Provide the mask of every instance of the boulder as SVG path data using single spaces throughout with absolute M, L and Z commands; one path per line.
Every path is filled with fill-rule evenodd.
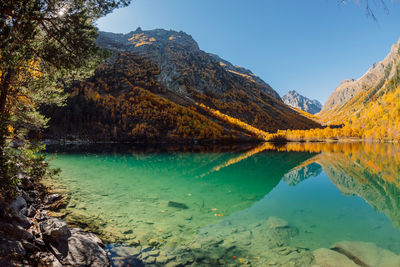
M 277 217 L 272 216 L 268 218 L 267 222 L 266 222 L 269 228 L 272 229 L 285 228 L 289 227 L 289 226 L 288 222 L 282 219 Z
M 62 265 L 58 260 L 52 253 L 48 252 L 41 252 L 34 255 L 39 264 L 37 265 L 40 266 L 45 266 L 58 267 L 62 267 Z
M 33 222 L 20 212 L 14 210 L 12 213 L 12 220 L 13 224 L 19 225 L 26 229 L 33 225 Z M 24 208 L 20 211 L 22 211 L 26 208 Z
M 21 209 L 20 212 L 22 215 L 27 216 L 28 212 L 28 209 L 29 208 L 25 207 Z
M 39 224 L 41 232 L 42 232 L 44 239 L 53 240 L 53 241 L 63 237 L 67 237 L 70 235 L 70 231 L 65 221 L 55 218 L 48 218 L 50 219 L 44 221 Z
M 315 261 L 314 265 L 311 266 L 315 267 L 359 267 L 359 265 L 358 265 L 351 260 L 346 256 L 335 251 L 325 248 L 321 248 L 314 251 L 313 250 L 313 254 Z
M 57 200 L 61 199 L 61 196 L 58 194 L 52 194 L 45 196 L 44 201 L 45 204 L 51 204 L 55 202 Z
M 21 194 L 23 198 L 24 198 L 27 203 L 33 203 L 34 201 L 34 200 L 30 195 L 30 194 L 23 190 L 21 190 Z
M 40 250 L 40 248 L 34 244 L 25 240 L 22 240 L 22 244 L 26 251 L 35 252 L 39 252 Z
M 43 221 L 47 220 L 51 218 L 47 213 L 47 211 L 43 211 L 41 210 L 40 212 L 35 215 L 35 219 L 38 221 Z
M 34 239 L 33 235 L 23 228 L 23 227 L 3 222 L 0 222 L 0 236 L 6 237 L 12 240 L 32 240 Z
M 27 209 L 27 213 L 26 216 L 30 217 L 34 217 L 37 211 L 32 205 Z
M 23 197 L 21 196 L 17 196 L 15 200 L 11 203 L 10 207 L 17 211 L 19 211 L 24 208 L 27 207 L 27 203 Z
M 346 256 L 354 262 L 359 265 L 363 266 L 386 267 L 396 267 L 400 266 L 400 256 L 386 249 L 378 247 L 375 243 L 365 242 L 356 242 L 345 241 L 337 243 L 331 249 Z
M 50 247 L 51 247 L 55 255 L 62 265 L 71 266 L 97 266 L 95 267 L 109 266 L 110 263 L 106 251 L 102 247 L 104 246 L 101 240 L 95 235 L 91 233 L 87 233 L 80 229 L 71 229 L 70 231 L 71 235 L 67 238 L 62 238 L 50 243 Z
M 17 255 L 22 257 L 25 256 L 26 252 L 21 242 L 17 241 L 8 240 L 1 238 L 0 239 L 0 257 L 6 257 L 10 256 Z

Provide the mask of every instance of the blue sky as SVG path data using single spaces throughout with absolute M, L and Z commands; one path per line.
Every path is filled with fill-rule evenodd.
M 317 99 L 324 103 L 343 78 L 359 78 L 375 62 L 382 60 L 400 36 L 400 0 L 388 0 L 389 15 L 380 7 L 376 8 L 377 23 L 366 16 L 365 9 L 354 3 L 342 5 L 336 0 L 132 0 L 132 4 L 126 8 L 120 9 L 98 21 L 97 26 L 103 31 L 126 33 L 134 30 L 139 26 L 144 30 L 159 28 L 181 30 L 193 36 L 202 50 L 216 54 L 236 65 L 242 66 L 251 70 L 267 82 L 281 95 L 293 89 L 308 97 Z

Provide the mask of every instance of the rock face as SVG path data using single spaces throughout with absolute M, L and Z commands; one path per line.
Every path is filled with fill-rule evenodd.
M 282 98 L 283 102 L 288 105 L 292 107 L 300 109 L 311 114 L 315 114 L 319 112 L 322 108 L 322 104 L 317 100 L 312 100 L 299 94 L 299 93 L 293 90 L 292 90 L 285 94 Z
M 176 102 L 176 97 L 169 96 L 168 90 L 180 96 L 179 104 L 190 105 L 194 102 L 199 102 L 217 109 L 226 114 L 242 120 L 264 130 L 274 131 L 279 128 L 298 128 L 316 126 L 314 122 L 308 120 L 284 106 L 278 93 L 268 84 L 249 70 L 232 64 L 216 55 L 207 53 L 201 50 L 195 40 L 189 35 L 183 32 L 169 31 L 161 29 L 142 31 L 139 27 L 136 31 L 125 34 L 119 34 L 100 32 L 97 42 L 102 46 L 114 52 L 115 58 L 119 56 L 139 55 L 153 62 L 160 71 L 155 77 L 162 89 L 167 91 L 162 95 Z
M 196 140 L 226 140 L 233 136 L 232 140 L 252 139 L 249 130 L 230 119 L 221 119 L 216 112 L 200 107 L 200 104 L 268 132 L 275 132 L 279 129 L 305 129 L 321 127 L 319 124 L 303 116 L 283 103 L 278 94 L 265 82 L 249 70 L 236 66 L 214 55 L 202 51 L 190 35 L 183 32 L 169 31 L 160 29 L 147 31 L 138 30 L 125 34 L 119 34 L 100 32 L 97 43 L 101 46 L 111 51 L 112 55 L 108 62 L 100 66 L 92 77 L 83 82 L 78 82 L 68 89 L 71 96 L 68 100 L 66 107 L 49 109 L 47 114 L 53 118 L 46 136 L 51 139 L 83 140 L 106 141 L 145 142 L 156 139 L 158 142 L 181 141 L 189 136 Z
M 264 91 L 273 97 L 280 100 L 279 96 L 268 84 L 248 70 L 234 65 L 213 54 L 209 54 L 201 50 L 195 40 L 189 35 L 183 32 L 170 31 L 158 29 L 143 32 L 140 28 L 127 34 L 117 34 L 106 32 L 100 32 L 97 42 L 99 45 L 112 51 L 136 53 L 150 58 L 155 62 L 159 63 L 161 68 L 161 72 L 158 76 L 159 82 L 172 91 L 188 95 L 188 86 L 179 82 L 183 75 L 185 65 L 191 66 L 195 67 L 190 78 L 193 86 L 196 91 L 203 93 L 210 91 L 221 93 L 228 90 L 231 85 L 224 80 L 228 80 L 232 77 L 243 79 L 250 81 L 260 90 Z M 212 77 L 211 72 L 214 71 L 224 76 L 219 77 Z M 200 71 L 204 71 L 208 77 L 201 78 Z
M 357 79 L 349 79 L 342 81 L 336 89 L 331 95 L 324 105 L 321 111 L 321 116 L 333 109 L 338 108 L 346 104 L 350 100 L 358 94 L 367 90 L 373 88 L 379 84 L 383 79 L 392 77 L 395 72 L 396 66 L 399 62 L 400 58 L 400 54 L 398 53 L 400 46 L 400 39 L 398 43 L 393 45 L 389 53 L 384 60 L 374 64 L 363 76 Z

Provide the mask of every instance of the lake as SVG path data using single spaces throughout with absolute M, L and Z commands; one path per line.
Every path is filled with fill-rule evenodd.
M 98 234 L 105 240 L 115 266 L 168 265 L 172 266 L 197 265 L 306 266 L 315 263 L 315 250 L 326 256 L 321 248 L 336 248 L 329 250 L 357 263 L 378 262 L 383 266 L 389 264 L 382 261 L 391 258 L 396 262 L 400 249 L 400 146 L 391 144 L 347 143 L 294 143 L 278 146 L 266 143 L 253 147 L 148 147 L 98 145 L 95 147 L 49 148 L 48 156 L 51 166 L 59 168 L 63 171 L 56 179 L 45 182 L 56 192 L 61 192 L 69 197 L 68 204 L 62 212 L 68 222 Z M 355 260 L 345 249 L 357 254 Z

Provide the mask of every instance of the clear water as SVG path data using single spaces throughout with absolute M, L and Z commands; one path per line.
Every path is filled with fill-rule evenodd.
M 379 144 L 290 144 L 276 148 L 268 143 L 254 148 L 203 152 L 169 151 L 147 151 L 131 149 L 111 151 L 97 147 L 96 151 L 84 149 L 48 154 L 52 166 L 61 168 L 62 174 L 54 181 L 50 181 L 54 190 L 61 190 L 69 196 L 69 202 L 64 211 L 66 220 L 100 234 L 108 243 L 120 243 L 143 247 L 150 246 L 173 253 L 179 248 L 201 248 L 202 253 L 226 258 L 222 264 L 235 263 L 239 257 L 259 267 L 269 261 L 284 262 L 270 256 L 280 247 L 300 248 L 310 251 L 320 248 L 328 248 L 337 242 L 346 241 L 372 242 L 382 248 L 400 254 L 400 149 L 397 145 Z M 268 236 L 264 236 L 269 230 L 258 230 L 275 217 L 285 220 L 293 231 L 288 238 L 288 232 L 282 232 L 283 237 L 273 235 L 274 241 Z M 229 242 L 234 244 L 230 250 Z

